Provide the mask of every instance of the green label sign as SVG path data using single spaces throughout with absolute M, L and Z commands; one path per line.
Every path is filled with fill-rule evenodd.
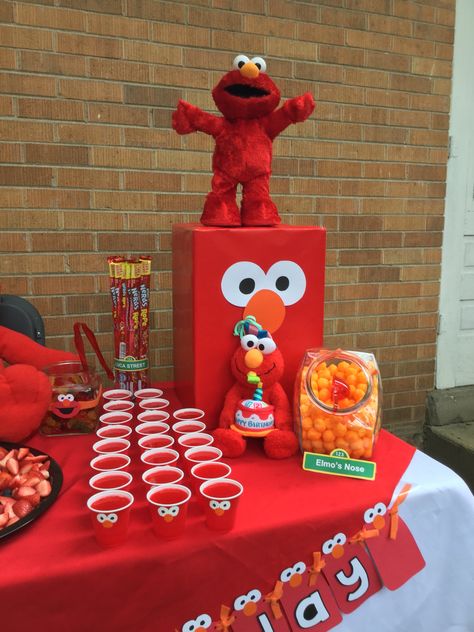
M 121 371 L 137 371 L 144 370 L 148 368 L 148 359 L 142 359 L 138 360 L 134 358 L 126 358 L 120 359 L 114 358 L 114 367 Z
M 356 478 L 368 480 L 375 480 L 376 466 L 374 462 L 355 459 L 350 459 L 348 453 L 342 449 L 337 449 L 332 451 L 330 455 L 307 452 L 304 453 L 303 462 L 303 470 L 312 471 L 326 474 Z

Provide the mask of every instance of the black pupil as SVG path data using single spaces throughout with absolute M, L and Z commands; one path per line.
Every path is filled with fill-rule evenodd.
M 239 61 L 238 63 L 238 67 L 241 68 L 245 65 L 245 62 L 243 61 Z
M 254 291 L 255 287 L 255 283 L 254 279 L 250 278 L 245 278 L 240 282 L 239 287 L 240 292 L 244 294 L 250 294 Z
M 259 347 L 259 348 L 262 352 L 265 348 L 265 345 L 264 344 L 260 344 Z
M 275 284 L 277 289 L 280 291 L 284 291 L 288 289 L 289 285 L 289 280 L 286 276 L 282 276 L 277 279 Z
M 261 68 L 261 64 L 257 62 L 256 64 L 255 64 L 258 69 L 260 70 Z
M 247 346 L 250 348 L 254 346 L 254 342 L 251 340 L 250 339 L 247 343 Z

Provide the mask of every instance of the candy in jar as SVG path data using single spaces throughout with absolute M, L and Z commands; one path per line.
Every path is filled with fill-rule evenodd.
M 355 351 L 329 350 L 319 349 L 306 352 L 296 380 L 295 397 L 295 413 L 296 431 L 299 438 L 301 450 L 323 454 L 330 454 L 333 450 L 342 449 L 346 451 L 350 458 L 363 459 L 371 459 L 381 422 L 382 392 L 380 374 L 375 358 L 373 354 Z

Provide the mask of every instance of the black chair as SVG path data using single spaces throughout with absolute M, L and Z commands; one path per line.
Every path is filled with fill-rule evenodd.
M 13 295 L 0 295 L 0 325 L 26 335 L 40 344 L 45 345 L 45 333 L 43 320 L 39 312 L 30 302 L 23 298 Z

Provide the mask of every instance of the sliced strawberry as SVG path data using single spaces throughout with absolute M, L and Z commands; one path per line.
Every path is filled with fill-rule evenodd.
M 23 447 L 18 450 L 18 455 L 17 457 L 19 461 L 21 460 L 30 454 L 30 452 L 29 448 Z
M 10 526 L 15 523 L 19 521 L 19 520 L 18 516 L 15 515 L 8 521 L 7 526 Z
M 9 487 L 11 487 L 12 480 L 13 478 L 11 474 L 7 472 L 1 470 L 0 475 L 0 492 L 5 489 Z
M 27 500 L 17 500 L 13 506 L 13 510 L 19 518 L 23 518 L 32 511 L 33 507 L 31 503 Z
M 18 499 L 24 498 L 26 499 L 31 496 L 33 496 L 36 492 L 35 488 L 24 486 L 23 486 L 14 490 L 14 497 Z
M 41 455 L 35 455 L 37 456 L 30 455 L 24 458 L 25 463 L 26 462 L 33 463 L 42 462 L 48 459 L 47 455 L 39 454 Z
M 33 468 L 33 464 L 29 463 L 26 463 L 20 467 L 20 474 L 26 474 Z
M 1 514 L 0 515 L 0 529 L 2 529 L 8 523 L 9 517 L 7 513 L 3 513 Z
M 6 463 L 6 467 L 9 472 L 14 475 L 18 474 L 19 470 L 19 464 L 17 460 L 17 459 L 12 457 L 11 459 L 10 457 Z
M 12 457 L 14 457 L 15 450 L 9 450 L 11 451 L 7 452 L 0 461 L 0 467 L 5 467 L 8 460 Z
M 9 496 L 0 496 L 0 504 L 5 507 L 14 503 L 15 501 L 15 499 Z
M 36 494 L 28 496 L 23 499 L 27 500 L 30 503 L 35 507 L 40 503 L 41 498 L 39 493 L 37 492 L 34 493 Z
M 50 494 L 52 489 L 51 486 L 50 482 L 46 480 L 42 480 L 36 487 L 36 491 L 37 490 L 41 497 L 45 497 L 49 495 Z

